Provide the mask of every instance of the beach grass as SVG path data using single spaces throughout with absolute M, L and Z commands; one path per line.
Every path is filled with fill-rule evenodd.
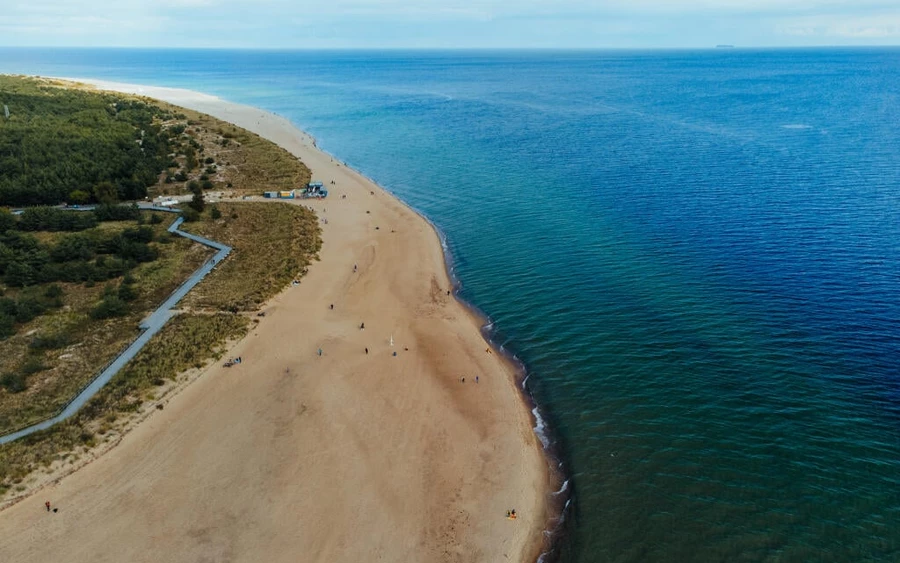
M 160 252 L 158 260 L 138 265 L 130 274 L 136 296 L 125 316 L 99 320 L 91 317 L 91 312 L 108 287 L 117 287 L 121 282 L 121 278 L 95 284 L 56 283 L 62 290 L 63 307 L 38 316 L 19 329 L 16 334 L 0 342 L 0 373 L 27 377 L 27 389 L 14 393 L 6 389 L 0 390 L 0 433 L 7 433 L 40 421 L 54 415 L 107 364 L 112 360 L 139 335 L 138 325 L 143 317 L 177 287 L 194 270 L 208 258 L 210 250 L 179 237 L 166 244 L 152 243 Z M 101 223 L 98 228 L 108 232 L 118 232 L 133 226 L 134 222 Z M 155 235 L 164 234 L 168 221 L 153 226 Z M 42 233 L 45 239 L 52 242 L 66 233 Z
M 251 132 L 210 116 L 153 100 L 158 104 L 179 117 L 167 127 L 184 127 L 184 152 L 177 153 L 169 170 L 170 176 L 181 171 L 184 180 L 168 183 L 162 182 L 149 190 L 151 195 L 175 195 L 189 193 L 188 183 L 194 181 L 202 184 L 208 182 L 204 189 L 220 191 L 227 196 L 260 195 L 266 191 L 286 191 L 304 187 L 311 179 L 311 172 L 300 160 L 278 145 Z M 190 166 L 185 152 L 190 152 L 189 145 L 196 153 L 196 166 Z
M 79 412 L 71 419 L 44 431 L 0 447 L 0 495 L 17 487 L 35 470 L 48 467 L 55 461 L 74 460 L 102 441 L 119 435 L 128 421 L 127 415 L 151 407 L 147 404 L 152 402 L 186 370 L 201 368 L 211 360 L 219 358 L 227 342 L 244 335 L 250 322 L 245 316 L 229 314 L 185 314 L 172 319 L 131 362 Z
M 213 219 L 212 206 L 203 216 L 202 221 L 184 224 L 184 230 L 230 245 L 233 253 L 187 296 L 184 302 L 185 307 L 236 312 L 253 311 L 303 273 L 311 261 L 317 258 L 321 245 L 320 230 L 316 215 L 304 207 L 277 202 L 240 202 L 236 203 L 219 203 L 214 206 L 221 215 L 219 219 Z

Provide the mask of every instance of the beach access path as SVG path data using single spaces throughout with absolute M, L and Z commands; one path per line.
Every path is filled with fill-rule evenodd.
M 439 238 L 428 222 L 367 179 L 315 148 L 313 140 L 276 115 L 194 92 L 104 83 L 100 87 L 146 95 L 213 115 L 266 137 L 299 157 L 330 190 L 327 200 L 291 202 L 313 208 L 322 219 L 323 248 L 299 285 L 289 287 L 265 306 L 266 316 L 228 352 L 244 360 L 230 369 L 215 363 L 97 460 L 0 513 L 0 560 L 21 563 L 158 562 L 226 561 L 231 562 L 522 562 L 536 559 L 547 519 L 548 465 L 532 428 L 533 422 L 518 388 L 514 366 L 487 348 L 477 320 L 452 296 Z M 47 513 L 45 500 L 60 508 L 58 513 Z M 505 518 L 509 509 L 516 509 L 518 519 Z
M 216 254 L 202 265 L 157 308 L 141 322 L 139 327 L 142 331 L 136 339 L 127 347 L 92 380 L 56 415 L 45 420 L 10 433 L 0 436 L 0 445 L 17 440 L 46 429 L 71 417 L 79 410 L 129 362 L 133 359 L 154 335 L 159 332 L 168 320 L 176 314 L 174 310 L 175 305 L 194 287 L 220 262 L 232 251 L 230 246 L 179 230 L 184 218 L 179 216 L 168 228 L 168 232 L 184 237 L 217 250 Z M 141 205 L 142 209 L 174 213 L 181 213 L 178 209 Z

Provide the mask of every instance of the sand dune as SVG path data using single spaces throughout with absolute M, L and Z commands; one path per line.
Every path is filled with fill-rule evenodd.
M 303 159 L 318 180 L 336 182 L 327 201 L 308 203 L 329 221 L 323 227 L 322 260 L 314 264 L 300 285 L 288 289 L 268 304 L 262 323 L 230 352 L 243 357 L 243 364 L 229 369 L 214 366 L 124 438 L 120 445 L 83 469 L 0 514 L 0 561 L 90 563 L 100 562 L 361 561 L 524 561 L 534 558 L 547 515 L 548 472 L 525 407 L 515 386 L 513 369 L 496 354 L 487 354 L 475 319 L 451 297 L 438 238 L 427 222 L 358 174 L 314 148 L 313 140 L 277 116 L 200 94 L 170 89 L 99 83 L 100 87 L 136 92 L 214 115 L 271 139 Z M 45 499 L 61 509 L 55 515 L 44 510 Z M 509 507 L 518 510 L 518 520 L 504 518 Z

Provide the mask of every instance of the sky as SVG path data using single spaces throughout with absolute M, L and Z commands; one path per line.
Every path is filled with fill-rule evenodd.
M 850 45 L 900 45 L 900 0 L 383 0 L 28 0 L 4 0 L 0 5 L 0 46 L 163 47 L 261 48 L 689 48 L 731 44 L 744 47 Z

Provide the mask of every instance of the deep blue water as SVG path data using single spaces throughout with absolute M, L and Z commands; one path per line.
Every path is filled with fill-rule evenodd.
M 494 319 L 498 340 L 527 364 L 529 386 L 560 443 L 574 494 L 567 535 L 559 550 L 563 561 L 900 561 L 900 94 L 900 49 L 621 52 L 275 52 L 0 49 L 0 72 L 91 77 L 196 89 L 277 112 L 318 137 L 320 146 L 356 167 L 426 214 L 447 236 L 464 297 Z

